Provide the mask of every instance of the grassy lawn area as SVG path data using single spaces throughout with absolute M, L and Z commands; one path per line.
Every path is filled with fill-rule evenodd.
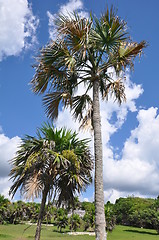
M 108 240 L 159 240 L 159 235 L 156 234 L 156 231 L 152 230 L 142 229 L 129 227 L 121 226 L 116 226 L 115 230 L 112 233 L 108 233 Z M 0 225 L 0 240 L 29 240 L 27 239 L 33 240 L 34 238 L 35 230 L 36 226 L 20 225 Z M 57 232 L 55 227 L 49 227 L 43 226 L 42 229 L 41 240 L 52 240 L 50 239 L 59 240 L 94 240 L 95 238 L 96 237 L 86 235 L 80 236 L 70 236 L 66 233 L 62 233 L 62 234 Z
M 116 228 L 112 233 L 108 233 L 108 240 L 159 240 L 159 236 L 156 232 L 155 230 L 143 229 L 131 227 L 121 226 L 116 226 Z

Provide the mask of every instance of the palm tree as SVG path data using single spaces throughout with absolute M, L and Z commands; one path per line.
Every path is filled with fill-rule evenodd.
M 9 205 L 11 204 L 9 200 L 2 195 L 0 193 L 0 224 L 2 224 L 6 222 L 7 222 L 9 213 L 10 212 L 9 209 Z
M 72 231 L 77 231 L 77 230 L 80 226 L 80 216 L 77 214 L 73 214 L 70 218 L 70 227 L 71 231 L 74 230 Z
M 59 107 L 64 108 L 69 107 L 74 117 L 80 121 L 84 127 L 91 126 L 94 131 L 95 172 L 95 196 L 96 214 L 95 218 L 96 226 L 96 239 L 101 240 L 106 239 L 105 226 L 104 201 L 103 184 L 103 170 L 102 149 L 101 128 L 100 105 L 100 95 L 104 101 L 111 95 L 120 103 L 126 99 L 124 85 L 122 81 L 126 67 L 133 68 L 133 61 L 136 56 L 141 54 L 143 48 L 147 46 L 145 41 L 138 43 L 131 40 L 127 30 L 127 26 L 125 22 L 118 17 L 112 7 L 109 12 L 109 8 L 99 19 L 91 14 L 89 19 L 80 17 L 77 12 L 68 16 L 60 15 L 55 19 L 56 35 L 56 39 L 51 42 L 42 48 L 34 66 L 35 70 L 35 74 L 31 82 L 33 92 L 39 94 L 44 94 L 43 102 L 46 108 L 46 112 L 49 118 L 53 120 L 57 118 Z M 82 83 L 85 87 L 85 92 L 81 95 L 77 95 L 77 89 Z M 114 79 L 113 75 L 108 73 L 111 68 L 116 74 L 117 78 Z M 93 92 L 93 99 L 89 93 L 91 89 Z
M 88 147 L 88 139 L 79 140 L 76 133 L 65 129 L 56 130 L 53 125 L 45 124 L 37 131 L 37 137 L 26 136 L 22 141 L 16 156 L 12 161 L 12 167 L 10 175 L 14 182 L 10 189 L 10 194 L 14 195 L 19 188 L 22 194 L 27 198 L 36 197 L 40 197 L 42 194 L 42 199 L 35 237 L 35 240 L 39 240 L 40 238 L 41 224 L 43 219 L 45 204 L 49 193 L 52 193 L 53 198 L 56 199 L 58 205 L 60 206 L 63 202 L 68 205 L 72 204 L 77 193 L 79 193 L 92 181 L 91 175 L 92 165 L 93 167 L 91 156 Z
M 62 232 L 62 228 L 66 228 L 64 227 L 68 226 L 68 221 L 67 210 L 63 208 L 59 208 L 61 209 L 57 209 L 55 217 L 55 223 L 58 229 L 60 229 L 60 232 Z

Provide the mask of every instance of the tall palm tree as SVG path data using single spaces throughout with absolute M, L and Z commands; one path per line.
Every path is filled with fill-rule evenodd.
M 45 204 L 49 193 L 53 193 L 53 198 L 56 199 L 58 206 L 63 202 L 68 205 L 73 204 L 76 194 L 81 192 L 92 180 L 91 175 L 92 167 L 93 165 L 90 152 L 88 148 L 88 140 L 79 140 L 76 133 L 62 129 L 58 130 L 54 129 L 53 125 L 45 124 L 37 131 L 37 137 L 26 136 L 23 140 L 15 157 L 12 161 L 12 168 L 10 174 L 11 178 L 14 182 L 10 189 L 10 194 L 14 195 L 19 188 L 22 194 L 27 198 L 36 197 L 40 197 L 42 194 L 42 199 L 35 237 L 35 240 L 39 240 L 40 238 L 41 225 L 44 213 Z
M 56 40 L 52 40 L 49 44 L 42 48 L 34 66 L 36 72 L 31 82 L 32 90 L 38 94 L 44 94 L 43 102 L 46 108 L 46 112 L 49 118 L 53 120 L 57 118 L 59 107 L 64 108 L 69 107 L 72 112 L 74 117 L 81 121 L 83 126 L 91 125 L 94 131 L 95 172 L 95 197 L 96 213 L 95 217 L 96 227 L 96 239 L 101 240 L 106 239 L 105 226 L 103 183 L 103 170 L 102 149 L 101 128 L 100 105 L 100 95 L 104 101 L 111 95 L 120 103 L 126 99 L 124 91 L 124 85 L 122 81 L 122 75 L 127 67 L 133 68 L 133 61 L 136 56 L 141 54 L 142 50 L 146 45 L 145 40 L 139 43 L 131 41 L 130 37 L 127 31 L 127 26 L 125 22 L 118 17 L 113 8 L 102 14 L 100 18 L 91 15 L 88 19 L 80 17 L 77 13 L 71 14 L 69 16 L 61 15 L 57 16 L 54 23 L 56 28 Z M 84 94 L 78 96 L 76 91 L 81 84 L 84 84 L 85 88 Z M 117 78 L 113 79 L 113 75 L 109 74 L 111 67 L 116 74 Z M 93 99 L 90 95 L 89 90 L 93 90 Z

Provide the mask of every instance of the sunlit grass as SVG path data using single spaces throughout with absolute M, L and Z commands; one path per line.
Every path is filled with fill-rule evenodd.
M 159 240 L 159 235 L 157 235 L 156 231 L 152 230 L 136 228 L 121 226 L 116 226 L 115 230 L 111 233 L 108 233 L 108 240 Z M 0 240 L 33 240 L 35 232 L 36 226 L 20 225 L 0 225 Z M 61 233 L 57 232 L 57 228 L 56 227 L 46 226 L 42 226 L 41 239 L 42 240 L 89 240 L 93 240 L 96 238 L 93 236 L 84 235 L 80 236 L 71 236 L 66 233 L 67 232 Z

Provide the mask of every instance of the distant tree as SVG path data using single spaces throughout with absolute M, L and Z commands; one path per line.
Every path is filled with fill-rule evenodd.
M 147 199 L 135 197 L 130 197 L 126 198 L 121 198 L 117 200 L 115 204 L 114 209 L 116 216 L 118 225 L 119 224 L 126 225 L 130 226 L 147 228 L 152 229 L 156 229 L 157 232 L 159 232 L 159 218 L 158 203 L 158 199 L 154 200 L 155 199 Z
M 9 208 L 10 204 L 11 204 L 9 200 L 2 195 L 0 193 L 0 224 L 3 224 L 8 221 L 8 217 L 10 214 Z
M 83 202 L 82 205 L 82 209 L 85 210 L 86 213 L 85 214 L 83 219 L 85 223 L 85 230 L 88 229 L 89 225 L 91 228 L 92 229 L 94 229 L 95 225 L 95 207 L 94 203 L 87 202 Z
M 47 206 L 46 207 L 45 217 L 45 221 L 47 224 L 51 223 L 54 217 L 56 209 L 51 202 L 48 202 Z
M 107 224 L 106 227 L 107 231 L 111 231 L 110 232 L 115 228 L 116 220 L 116 216 L 114 210 L 114 204 L 109 203 L 111 202 L 106 202 L 108 203 L 105 205 L 105 216 Z
M 73 214 L 70 218 L 70 229 L 76 231 L 77 231 L 77 230 L 80 226 L 80 218 L 78 214 Z
M 12 213 L 10 217 L 10 223 L 17 224 L 21 222 L 23 220 L 25 212 L 25 208 L 23 202 L 21 201 L 16 201 L 18 202 L 13 202 L 12 205 Z
M 92 181 L 91 174 L 92 168 L 93 166 L 90 152 L 88 148 L 88 140 L 79 140 L 76 133 L 73 133 L 64 129 L 57 130 L 51 124 L 45 124 L 37 131 L 37 137 L 26 136 L 22 141 L 16 156 L 12 161 L 12 169 L 10 173 L 11 178 L 14 182 L 10 189 L 10 194 L 14 195 L 19 187 L 22 194 L 28 198 L 35 197 L 39 197 L 42 193 L 42 198 L 35 238 L 36 240 L 40 240 L 41 224 L 43 219 L 46 200 L 49 192 L 53 191 L 54 197 L 57 196 L 57 204 L 60 206 L 63 201 L 66 204 L 72 204 L 77 193 L 79 193 Z
M 27 219 L 34 223 L 37 222 L 40 210 L 40 204 L 38 203 L 33 202 L 30 202 L 26 203 L 26 209 Z
M 64 209 L 61 208 L 57 210 L 55 217 L 55 223 L 58 228 L 58 230 L 59 228 L 61 233 L 63 227 L 64 229 L 67 225 L 68 227 L 68 220 L 67 211 Z
M 158 212 L 159 210 L 159 195 L 156 200 L 155 198 L 154 207 Z
M 84 224 L 84 231 L 87 231 L 91 226 L 91 215 L 87 212 L 86 212 L 83 218 Z
M 130 224 L 129 219 L 130 213 L 131 215 L 133 211 L 132 206 L 133 208 L 133 198 L 120 198 L 116 200 L 115 207 L 116 218 L 117 224 L 128 225 Z

